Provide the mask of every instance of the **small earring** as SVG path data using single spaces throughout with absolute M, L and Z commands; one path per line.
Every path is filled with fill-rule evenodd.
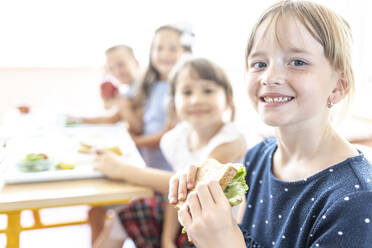
M 330 110 L 333 106 L 335 104 L 331 101 L 327 103 L 327 106 Z

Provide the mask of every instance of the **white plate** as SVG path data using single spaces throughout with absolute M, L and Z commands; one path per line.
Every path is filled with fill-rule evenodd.
M 81 142 L 92 145 L 99 148 L 105 148 L 118 146 L 131 164 L 141 167 L 145 167 L 145 164 L 128 133 L 126 129 L 121 125 L 112 125 L 108 126 L 96 125 L 86 125 L 80 126 L 56 129 L 36 136 L 15 139 L 8 143 L 7 155 L 1 166 L 6 169 L 4 180 L 6 184 L 33 182 L 61 180 L 71 179 L 104 177 L 103 175 L 93 169 L 93 163 L 95 158 L 95 154 L 82 154 L 78 152 Z M 75 168 L 70 170 L 58 170 L 54 167 L 47 171 L 37 172 L 22 172 L 17 167 L 17 163 L 25 157 L 29 153 L 44 153 L 56 164 L 60 162 L 71 163 L 75 164 Z

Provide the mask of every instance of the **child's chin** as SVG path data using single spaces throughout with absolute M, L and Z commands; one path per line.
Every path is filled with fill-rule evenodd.
M 282 125 L 282 124 L 279 120 L 270 118 L 264 118 L 262 119 L 265 124 L 272 127 L 278 127 Z
M 127 76 L 121 76 L 123 77 L 119 77 L 119 80 L 121 84 L 130 85 L 132 82 L 131 78 Z
M 204 118 L 195 118 L 191 120 L 189 120 L 189 123 L 191 123 L 191 125 L 198 127 L 207 127 L 212 126 L 216 123 L 203 119 Z
M 168 66 L 161 66 L 161 68 L 159 68 L 160 73 L 164 75 L 167 75 L 171 72 L 172 68 L 173 67 L 166 65 Z

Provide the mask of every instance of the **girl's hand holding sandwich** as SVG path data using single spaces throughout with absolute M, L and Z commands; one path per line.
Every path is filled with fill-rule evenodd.
M 231 206 L 239 203 L 243 197 L 248 188 L 245 182 L 245 169 L 242 167 L 237 169 L 235 164 L 222 164 L 215 160 L 210 159 L 198 167 L 194 166 L 190 166 L 187 171 L 175 175 L 170 179 L 169 199 L 170 203 L 177 204 L 179 221 L 184 226 L 189 238 L 198 247 L 245 247 L 244 238 L 237 224 L 232 215 Z
M 243 236 L 232 215 L 230 204 L 217 181 L 212 181 L 206 184 L 203 183 L 198 185 L 195 192 L 192 192 L 188 195 L 186 203 L 178 212 L 180 222 L 184 227 L 192 241 L 198 248 L 217 247 L 246 247 Z
M 189 190 L 193 189 L 195 185 L 196 175 L 197 171 L 197 167 L 194 165 L 190 165 L 192 166 L 189 166 L 188 170 L 183 171 L 180 173 L 175 174 L 171 179 L 169 185 L 169 193 L 168 197 L 171 204 L 176 204 L 179 200 L 182 201 L 186 200 L 187 192 Z

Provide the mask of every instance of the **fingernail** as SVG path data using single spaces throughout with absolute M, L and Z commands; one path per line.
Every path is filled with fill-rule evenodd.
M 171 197 L 170 199 L 170 203 L 175 203 L 176 202 L 176 198 L 175 197 Z
M 184 195 L 183 193 L 180 193 L 178 199 L 183 199 Z
M 193 187 L 192 183 L 188 183 L 187 187 L 189 188 L 187 189 L 191 189 Z

